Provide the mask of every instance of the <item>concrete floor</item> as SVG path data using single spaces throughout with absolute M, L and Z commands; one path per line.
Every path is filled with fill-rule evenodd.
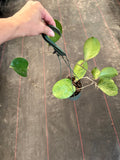
M 120 160 L 120 93 L 114 97 L 109 97 L 105 95 L 100 91 L 96 89 L 92 86 L 82 91 L 80 99 L 75 102 L 68 100 L 59 100 L 52 96 L 52 87 L 57 80 L 59 80 L 59 64 L 56 56 L 52 54 L 52 48 L 48 48 L 47 44 L 43 40 L 41 36 L 36 36 L 32 37 L 19 38 L 8 42 L 0 46 L 0 160 L 82 160 Z M 89 62 L 89 68 L 93 68 L 95 64 L 101 69 L 104 67 L 111 66 L 115 67 L 120 72 L 120 2 L 117 0 L 100 0 L 102 1 L 94 0 L 85 1 L 83 0 L 42 0 L 41 2 L 55 19 L 57 19 L 61 21 L 63 28 L 63 35 L 57 44 L 68 54 L 72 67 L 83 55 L 83 44 L 87 38 L 93 36 L 99 39 L 101 46 L 100 54 L 96 57 L 94 63 L 93 61 Z M 12 70 L 8 68 L 13 58 L 22 56 L 29 61 L 29 69 L 27 78 L 21 78 Z M 13 1 L 11 0 L 5 9 L 9 8 L 6 13 L 4 10 L 6 16 L 12 15 L 14 13 L 25 4 L 25 0 L 19 0 Z M 63 61 L 62 64 L 62 77 L 68 76 L 69 72 Z M 115 79 L 116 83 L 120 89 L 120 74 Z

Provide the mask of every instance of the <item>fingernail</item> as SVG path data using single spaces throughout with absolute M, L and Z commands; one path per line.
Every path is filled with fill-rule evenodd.
M 49 36 L 54 37 L 55 35 L 53 31 L 51 29 L 49 32 Z

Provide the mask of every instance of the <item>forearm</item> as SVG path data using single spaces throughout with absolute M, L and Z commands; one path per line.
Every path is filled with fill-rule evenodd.
M 1 44 L 7 41 L 17 37 L 17 33 L 18 27 L 17 23 L 14 22 L 11 17 L 7 18 L 1 18 L 0 21 L 0 44 Z

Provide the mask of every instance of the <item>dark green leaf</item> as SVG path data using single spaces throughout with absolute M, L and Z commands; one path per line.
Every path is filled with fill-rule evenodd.
M 17 58 L 13 59 L 13 60 L 10 65 L 10 69 L 11 68 L 15 71 L 20 75 L 24 77 L 27 77 L 27 73 L 28 61 L 26 59 L 22 58 Z
M 77 81 L 78 80 L 82 78 L 83 78 L 86 73 L 87 68 L 88 70 L 88 66 L 87 62 L 86 62 L 83 60 L 79 60 L 76 64 L 73 71 L 74 71 L 75 80 Z M 81 66 L 82 66 L 82 67 L 81 68 Z
M 103 78 L 112 78 L 118 75 L 118 73 L 116 69 L 112 67 L 105 67 L 107 68 L 103 68 L 100 73 L 100 76 L 98 77 Z
M 86 61 L 92 58 L 93 58 L 99 53 L 100 49 L 100 43 L 97 38 L 92 37 L 88 39 L 87 39 L 84 45 L 84 60 L 86 60 Z
M 97 80 L 98 79 L 100 74 L 100 70 L 96 67 L 94 68 L 93 69 L 91 72 L 93 76 L 93 79 Z
M 70 79 L 62 79 L 58 81 L 57 81 L 53 87 L 52 91 L 54 96 L 59 99 L 65 99 L 71 96 L 76 90 L 75 86 L 72 85 L 72 83 Z
M 102 80 L 101 78 L 99 82 L 98 83 L 98 88 L 100 88 L 103 92 L 109 96 L 114 96 L 118 94 L 118 88 L 112 79 L 104 78 Z
M 53 42 L 57 42 L 60 38 L 61 36 L 58 34 L 56 32 L 54 37 L 49 37 Z M 56 26 L 60 31 L 61 35 L 62 33 L 62 26 L 58 20 L 55 20 Z

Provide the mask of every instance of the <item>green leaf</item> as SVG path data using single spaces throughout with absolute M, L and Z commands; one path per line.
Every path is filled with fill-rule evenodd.
M 103 92 L 109 96 L 114 96 L 118 94 L 118 88 L 112 79 L 104 78 L 102 80 L 101 78 L 99 82 L 98 83 L 98 88 L 100 88 Z
M 97 38 L 91 37 L 92 38 L 88 38 L 85 43 L 84 46 L 84 60 L 86 60 L 86 61 L 93 58 L 99 53 L 100 49 L 100 43 Z
M 103 68 L 100 73 L 100 76 L 98 77 L 103 78 L 112 78 L 118 75 L 118 73 L 116 69 L 112 67 L 105 67 L 107 68 Z
M 11 68 L 15 71 L 20 75 L 24 77 L 27 77 L 27 73 L 28 61 L 26 59 L 22 58 L 17 58 L 13 59 L 13 60 L 10 65 L 10 69 Z
M 93 76 L 93 79 L 97 80 L 98 79 L 100 74 L 100 70 L 96 67 L 94 68 L 93 68 L 91 72 Z
M 86 74 L 86 71 L 88 69 L 88 65 L 87 62 L 85 62 L 84 60 L 80 60 L 76 64 L 73 71 L 74 71 L 74 76 L 75 76 L 75 79 L 76 81 L 84 77 L 84 75 Z M 80 66 L 80 65 L 82 65 Z M 83 66 L 81 67 L 81 66 Z
M 54 37 L 47 36 L 54 42 L 54 43 L 58 41 L 59 40 L 61 36 L 58 34 L 56 32 Z M 56 26 L 60 31 L 61 35 L 62 33 L 62 26 L 58 20 L 54 20 L 56 24 Z
M 52 91 L 54 96 L 59 99 L 65 99 L 71 96 L 76 90 L 75 86 L 72 85 L 72 81 L 69 79 L 62 79 L 58 81 L 57 81 L 53 87 Z

